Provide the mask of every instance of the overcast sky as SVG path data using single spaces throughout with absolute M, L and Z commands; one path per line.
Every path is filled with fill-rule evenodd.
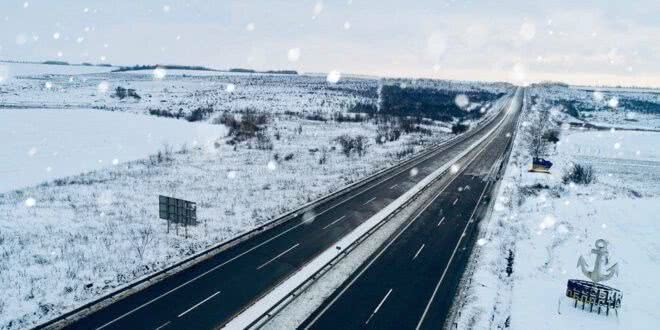
M 594 0 L 518 1 L 370 0 L 304 1 L 248 0 L 238 1 L 216 0 L 201 1 L 119 0 L 106 1 L 0 0 L 0 59 L 37 60 L 58 59 L 71 62 L 103 62 L 121 65 L 166 63 L 204 65 L 216 68 L 293 69 L 305 72 L 327 72 L 331 70 L 368 75 L 477 80 L 505 80 L 519 83 L 542 80 L 555 80 L 586 84 L 660 85 L 660 0 Z

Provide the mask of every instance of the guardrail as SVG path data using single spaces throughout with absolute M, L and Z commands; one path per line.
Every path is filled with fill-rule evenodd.
M 378 171 L 362 179 L 347 185 L 342 188 L 303 205 L 293 210 L 287 212 L 264 224 L 254 228 L 227 241 L 221 242 L 185 259 L 154 273 L 145 276 L 121 287 L 116 290 L 61 315 L 36 326 L 32 329 L 57 329 L 65 326 L 92 313 L 129 296 L 134 293 L 144 289 L 157 282 L 195 265 L 243 242 L 269 230 L 284 224 L 309 210 L 348 193 L 353 190 L 367 185 L 386 175 L 412 163 L 424 161 L 437 151 L 451 147 L 477 134 L 483 126 L 487 125 L 494 121 L 502 110 L 489 118 L 477 124 L 475 128 L 466 133 L 434 145 L 414 156 L 384 169 Z M 254 300 L 259 300 L 265 293 Z
M 314 283 L 331 269 L 345 257 L 385 224 L 393 217 L 406 207 L 420 195 L 426 191 L 426 188 L 440 179 L 442 174 L 448 171 L 450 167 L 468 154 L 494 132 L 495 132 L 504 121 L 504 119 L 498 125 L 468 148 L 448 162 L 439 169 L 430 174 L 427 178 L 432 177 L 426 183 L 424 179 L 409 191 L 415 190 L 412 195 L 405 197 L 405 201 L 392 210 L 387 211 L 387 214 L 373 227 L 367 231 L 347 246 L 320 268 L 286 295 L 280 299 L 264 313 L 246 326 L 245 329 L 259 329 L 291 303 L 298 296 L 304 292 Z M 509 108 L 513 98 L 510 99 L 502 109 Z M 302 269 L 311 262 L 311 260 L 300 268 Z M 372 216 L 376 218 L 379 214 Z M 396 200 L 391 203 L 396 204 Z M 403 198 L 405 194 L 400 197 L 398 198 Z M 267 293 L 261 296 L 264 297 Z M 271 288 L 271 291 L 275 288 Z

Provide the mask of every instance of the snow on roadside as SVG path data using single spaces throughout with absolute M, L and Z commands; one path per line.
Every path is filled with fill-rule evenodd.
M 5 109 L 0 112 L 0 141 L 12 141 L 0 145 L 0 193 L 67 176 L 99 169 L 128 161 L 145 158 L 167 145 L 178 149 L 184 144 L 192 146 L 209 144 L 226 135 L 226 128 L 222 126 L 197 123 L 134 114 L 85 109 Z
M 654 329 L 660 320 L 660 301 L 655 293 L 660 292 L 660 283 L 655 278 L 660 271 L 660 246 L 657 240 L 660 224 L 657 220 L 660 207 L 660 134 L 644 132 L 563 130 L 559 144 L 548 158 L 555 164 L 550 175 L 529 173 L 530 162 L 525 135 L 517 135 L 510 161 L 489 219 L 481 224 L 481 238 L 473 256 L 465 282 L 467 286 L 461 293 L 454 318 L 449 325 L 464 328 L 560 329 Z M 578 256 L 583 255 L 593 267 L 593 243 L 598 238 L 609 240 L 610 262 L 619 262 L 620 276 L 605 283 L 623 291 L 623 303 L 617 317 L 592 314 L 573 308 L 571 299 L 564 297 L 567 279 L 586 279 L 576 266 Z M 574 163 L 594 165 L 598 181 L 590 185 L 564 185 L 561 178 L 563 172 Z M 513 271 L 510 277 L 505 273 L 510 252 L 513 257 Z

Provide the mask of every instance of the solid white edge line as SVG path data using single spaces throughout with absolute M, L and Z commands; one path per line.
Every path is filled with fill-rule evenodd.
M 391 287 L 390 289 L 382 299 L 370 316 L 365 323 L 366 324 L 370 323 L 369 322 L 375 314 L 376 314 L 387 299 L 393 290 Z
M 398 186 L 398 184 L 395 184 L 393 185 L 388 189 L 392 189 Z
M 375 200 L 377 198 L 375 197 L 372 198 L 361 205 L 365 205 Z
M 179 318 L 193 310 L 201 305 L 214 297 L 220 293 L 220 291 L 217 291 L 217 292 L 203 300 L 193 306 L 187 310 L 183 312 L 177 316 Z
M 456 203 L 457 203 L 459 199 L 457 198 L 456 198 L 452 205 L 456 205 Z
M 296 244 L 276 256 L 260 266 L 259 265 L 256 269 L 258 270 L 264 267 L 277 259 L 295 248 L 300 245 L 300 243 L 296 243 Z
M 440 220 L 437 226 L 439 227 L 445 219 L 444 215 Z
M 340 221 L 346 217 L 346 215 L 343 216 L 335 220 L 329 224 L 323 227 L 322 229 L 326 229 L 336 223 Z
M 165 327 L 171 323 L 171 321 L 168 321 L 166 322 L 160 326 L 155 329 L 155 330 L 159 330 Z
M 425 246 L 425 244 L 422 244 L 422 245 L 415 254 L 413 258 L 411 259 L 414 260 L 415 260 L 417 256 L 418 256 Z

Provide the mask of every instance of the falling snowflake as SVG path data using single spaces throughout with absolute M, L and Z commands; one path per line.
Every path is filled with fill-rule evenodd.
M 351 27 L 351 26 L 350 22 L 346 21 L 345 23 L 344 21 L 343 27 L 345 30 L 349 30 Z
M 621 144 L 617 142 L 617 143 L 614 144 L 614 149 L 620 149 L 621 145 Z
M 452 166 L 451 164 L 450 171 L 453 175 L 454 174 L 458 172 L 460 168 L 460 166 L 456 164 L 453 164 Z
M 619 104 L 619 101 L 617 97 L 612 97 L 608 102 L 608 106 L 614 109 L 615 108 L 617 108 Z
M 469 104 L 469 99 L 466 95 L 462 94 L 458 94 L 455 98 L 455 103 L 458 107 L 462 109 L 466 109 Z
M 234 84 L 230 83 L 226 85 L 225 90 L 225 91 L 229 93 L 233 93 L 235 91 L 236 87 Z
M 536 29 L 535 25 L 531 22 L 525 22 L 521 25 L 519 33 L 523 40 L 528 41 L 534 38 L 534 37 L 536 33 Z
M 249 31 L 254 31 L 255 29 L 255 24 L 253 23 L 248 23 L 246 26 L 246 30 Z
M 539 225 L 539 228 L 542 229 L 547 229 L 551 228 L 555 225 L 556 221 L 556 220 L 552 215 L 548 215 L 546 216 L 545 216 Z
M 28 150 L 28 156 L 32 157 L 33 156 L 37 153 L 37 148 L 35 147 L 33 147 Z
M 277 166 L 277 163 L 273 160 L 272 160 L 268 162 L 267 167 L 269 171 L 273 171 L 276 170 Z
M 322 12 L 324 6 L 322 1 L 318 1 L 315 5 L 313 9 L 313 13 L 316 17 L 317 16 Z
M 103 81 L 99 83 L 97 87 L 97 91 L 100 93 L 106 93 L 109 89 L 109 84 L 107 81 Z
M 114 165 L 118 165 L 119 164 L 119 160 L 116 158 L 112 160 L 112 164 Z
M 164 5 L 162 9 L 164 13 L 165 12 L 170 12 L 171 8 L 169 5 Z
M 167 74 L 166 70 L 163 68 L 157 67 L 157 68 L 153 70 L 153 75 L 155 79 L 160 80 L 164 79 Z
M 479 240 L 478 238 L 477 245 L 482 246 L 483 246 L 489 242 L 485 239 L 484 238 L 480 238 Z
M 293 48 L 288 50 L 288 60 L 291 62 L 295 62 L 299 60 L 301 53 L 300 48 Z
M 327 75 L 326 79 L 328 83 L 334 84 L 338 83 L 341 78 L 341 74 L 340 72 L 336 70 L 331 70 Z
M 229 171 L 227 174 L 227 178 L 229 179 L 233 179 L 236 178 L 237 174 L 236 171 Z
M 62 57 L 63 56 L 63 52 L 62 51 L 58 51 L 57 54 L 58 57 Z
M 45 86 L 46 89 L 51 89 L 53 85 L 52 84 L 51 82 L 46 82 L 44 86 Z
M 593 99 L 598 102 L 601 102 L 604 98 L 604 96 L 602 92 L 598 91 L 594 91 L 593 94 Z
M 303 214 L 302 219 L 303 223 L 308 224 L 312 222 L 315 218 L 316 217 L 316 213 L 312 210 L 308 210 Z
M 76 40 L 77 43 L 82 43 L 84 41 L 84 37 L 78 37 Z
M 28 2 L 24 2 L 23 4 L 23 8 L 28 8 L 29 7 L 29 3 Z
M 36 202 L 36 200 L 34 198 L 30 197 L 26 199 L 24 203 L 26 207 L 31 207 L 35 206 Z
M 60 38 L 61 34 L 59 32 L 55 32 L 53 35 L 53 39 L 58 40 Z
M 415 167 L 410 170 L 410 175 L 411 177 L 415 177 L 419 172 L 419 170 Z

